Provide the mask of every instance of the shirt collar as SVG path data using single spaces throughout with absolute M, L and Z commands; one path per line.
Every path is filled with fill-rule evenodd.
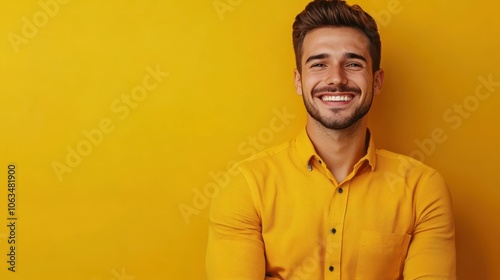
M 313 145 L 304 127 L 299 134 L 296 139 L 296 145 L 299 156 L 303 164 L 307 169 L 310 165 L 310 160 L 314 157 L 320 159 L 319 155 L 317 154 Z M 371 167 L 372 171 L 375 170 L 376 164 L 376 153 L 374 141 L 369 130 L 367 130 L 367 139 L 368 145 L 367 154 L 361 158 L 355 166 L 356 171 L 360 167 L 363 162 L 368 161 L 368 163 Z

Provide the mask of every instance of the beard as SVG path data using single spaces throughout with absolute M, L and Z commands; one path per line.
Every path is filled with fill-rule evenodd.
M 344 109 L 329 109 L 333 114 L 329 116 L 325 116 L 321 114 L 317 107 L 306 99 L 304 94 L 302 94 L 304 104 L 309 115 L 323 126 L 326 128 L 336 130 L 342 130 L 346 129 L 350 127 L 362 119 L 369 111 L 371 107 L 373 100 L 373 95 L 371 93 L 371 98 L 356 108 L 350 115 L 343 117 L 339 116 Z M 311 92 L 311 96 L 313 96 L 319 92 L 354 92 L 360 94 L 361 90 L 357 88 L 343 86 L 337 88 L 333 87 L 327 87 L 315 89 Z M 373 94 L 373 85 L 372 87 L 372 92 Z

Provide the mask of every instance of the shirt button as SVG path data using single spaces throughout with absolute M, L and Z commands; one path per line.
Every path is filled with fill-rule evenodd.
M 343 193 L 343 189 L 341 188 L 339 188 L 338 191 L 338 193 Z
M 334 228 L 332 228 L 331 231 L 333 234 L 336 234 L 336 229 Z
M 329 269 L 332 273 L 334 271 L 334 267 L 332 266 L 330 266 Z

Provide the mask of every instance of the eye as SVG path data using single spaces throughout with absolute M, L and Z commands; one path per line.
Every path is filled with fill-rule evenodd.
M 347 64 L 347 67 L 352 68 L 361 68 L 364 66 L 359 63 L 353 62 L 351 62 Z
M 314 63 L 316 64 L 312 64 L 311 67 L 312 68 L 321 68 L 326 66 L 325 64 L 321 63 Z

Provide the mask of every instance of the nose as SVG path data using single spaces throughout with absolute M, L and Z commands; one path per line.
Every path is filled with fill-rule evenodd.
M 327 74 L 325 82 L 329 85 L 337 85 L 335 86 L 341 85 L 345 85 L 347 84 L 347 80 L 344 69 L 343 69 L 341 65 L 337 64 L 333 66 L 332 66 Z

